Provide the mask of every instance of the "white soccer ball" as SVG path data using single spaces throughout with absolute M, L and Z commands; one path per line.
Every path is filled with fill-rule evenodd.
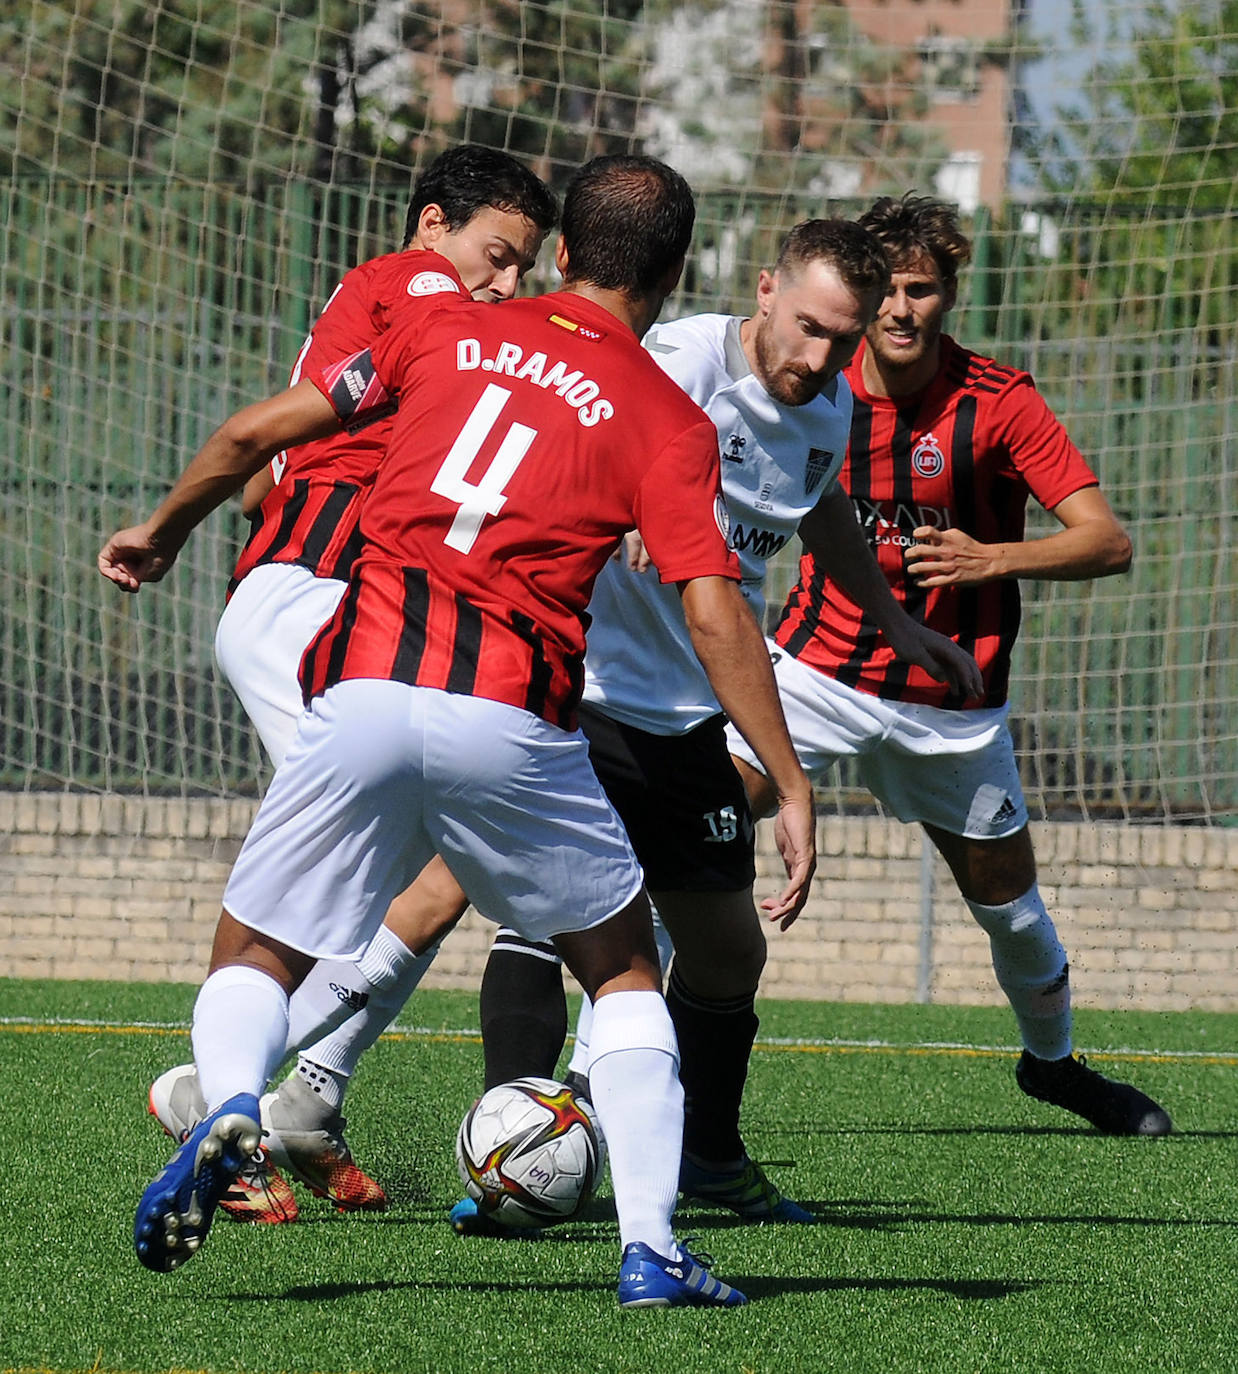
M 564 1083 L 530 1076 L 490 1089 L 471 1107 L 460 1126 L 456 1143 L 457 1165 L 466 1190 L 483 1214 L 512 1227 L 543 1227 L 577 1217 L 600 1179 L 605 1159 L 604 1142 L 591 1104 L 576 1096 Z

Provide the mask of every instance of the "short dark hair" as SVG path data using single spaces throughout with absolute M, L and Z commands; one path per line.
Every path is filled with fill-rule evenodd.
M 414 239 L 421 213 L 431 203 L 441 207 L 449 230 L 461 230 L 481 209 L 492 208 L 523 215 L 546 232 L 558 221 L 558 205 L 552 193 L 536 175 L 507 153 L 477 145 L 465 144 L 450 149 L 437 156 L 415 181 L 406 220 L 404 244 Z
M 792 276 L 801 265 L 820 260 L 834 268 L 846 286 L 860 296 L 886 291 L 889 283 L 891 268 L 886 253 L 877 238 L 859 223 L 840 219 L 815 219 L 802 222 L 793 227 L 782 243 L 774 269 Z
M 871 208 L 859 217 L 859 223 L 871 231 L 881 242 L 895 270 L 927 253 L 935 261 L 943 281 L 951 282 L 957 279 L 959 269 L 971 259 L 972 244 L 960 228 L 957 210 L 946 202 L 908 192 L 900 198 L 884 197 L 876 201 Z
M 647 156 L 609 155 L 593 159 L 576 172 L 564 196 L 562 232 L 568 255 L 567 277 L 574 283 L 587 283 L 605 290 L 617 290 L 633 297 L 646 297 L 686 254 L 691 238 L 695 215 L 693 192 L 683 177 L 666 164 Z

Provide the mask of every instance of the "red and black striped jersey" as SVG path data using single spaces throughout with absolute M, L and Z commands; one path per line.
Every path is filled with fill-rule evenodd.
M 316 575 L 345 580 L 360 550 L 359 513 L 390 436 L 390 420 L 377 421 L 355 434 L 344 432 L 281 453 L 270 464 L 275 484 L 253 517 L 250 535 L 240 555 L 229 586 L 229 594 L 249 571 L 264 563 L 293 563 L 308 569 Z M 420 249 L 373 258 L 348 272 L 333 293 L 298 354 L 290 379 L 291 384 L 363 349 L 389 327 L 394 309 L 401 300 L 442 293 L 469 299 L 454 267 L 443 256 Z
M 582 686 L 587 607 L 594 581 L 627 530 L 639 529 L 665 583 L 713 575 L 739 580 L 739 563 L 725 545 L 716 430 L 703 411 L 660 370 L 629 329 L 602 307 L 574 293 L 560 293 L 493 306 L 440 301 L 411 305 L 370 348 L 313 379 L 346 421 L 399 400 L 390 445 L 360 516 L 365 545 L 337 613 L 309 645 L 301 669 L 306 700 L 349 677 L 389 679 L 502 701 L 572 729 Z
M 921 670 L 896 659 L 866 614 L 805 554 L 775 633 L 777 643 L 807 664 L 851 686 L 884 698 L 950 708 L 1000 706 L 1007 698 L 1011 652 L 1021 620 L 1018 581 L 1002 580 L 970 588 L 920 588 L 906 577 L 903 556 L 917 526 L 956 527 L 984 543 L 1021 541 L 1029 493 L 1048 509 L 1098 480 L 1036 389 L 1030 375 L 976 354 L 942 335 L 940 367 L 934 380 L 917 396 L 897 400 L 872 396 L 862 383 L 862 348 L 846 371 L 855 399 L 847 457 L 838 481 L 851 497 L 857 518 L 896 598 L 914 618 L 953 639 L 975 656 L 984 675 L 984 698 L 966 703 Z

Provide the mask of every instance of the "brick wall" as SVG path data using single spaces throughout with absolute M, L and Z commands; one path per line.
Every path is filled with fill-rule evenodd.
M 200 982 L 205 967 L 224 881 L 252 814 L 252 802 L 148 800 L 83 795 L 0 793 L 0 976 Z M 1077 1002 L 1091 1008 L 1238 1010 L 1238 829 L 1040 823 L 1034 827 L 1042 889 L 1071 955 Z M 923 984 L 934 1003 L 998 1004 L 985 938 L 965 910 L 941 861 L 923 864 L 919 829 L 876 818 L 824 819 L 819 836 L 821 855 L 809 908 L 789 932 L 772 931 L 763 991 L 767 996 L 877 1002 L 912 1001 Z M 446 943 L 426 986 L 476 988 L 492 928 L 472 912 Z M 772 891 L 779 869 L 767 826 L 762 827 L 758 888 Z M 932 888 L 930 961 L 924 964 L 921 910 L 926 866 Z

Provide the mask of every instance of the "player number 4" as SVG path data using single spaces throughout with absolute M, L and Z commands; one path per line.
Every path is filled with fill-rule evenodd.
M 504 490 L 537 435 L 536 430 L 519 423 L 510 424 L 489 466 L 476 482 L 469 481 L 467 475 L 511 395 L 510 390 L 489 383 L 472 411 L 431 484 L 431 491 L 458 505 L 459 509 L 445 538 L 445 544 L 466 555 L 471 551 L 485 517 L 497 515 L 507 500 Z

